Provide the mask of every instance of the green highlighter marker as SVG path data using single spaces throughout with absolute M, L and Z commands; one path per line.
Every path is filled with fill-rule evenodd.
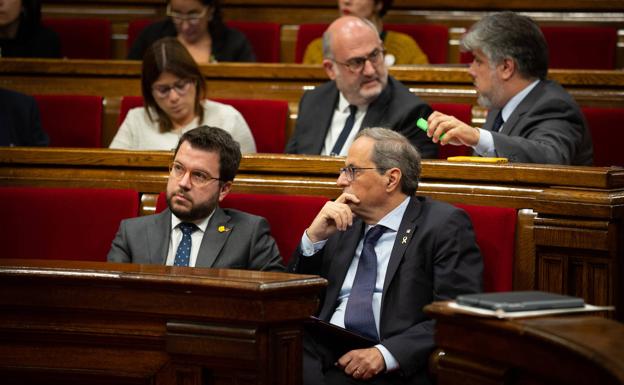
M 419 118 L 416 123 L 417 127 L 426 132 L 427 132 L 428 126 L 428 124 L 426 120 L 422 118 Z M 444 135 L 443 133 L 442 135 L 440 135 L 439 139 L 442 139 Z

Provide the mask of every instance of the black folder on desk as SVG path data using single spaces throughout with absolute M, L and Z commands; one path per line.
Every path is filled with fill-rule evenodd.
M 511 292 L 483 293 L 460 295 L 456 298 L 456 304 L 494 310 L 501 310 L 506 312 L 523 311 L 553 309 L 576 308 L 585 306 L 584 301 L 582 298 L 540 291 L 515 291 Z
M 322 342 L 327 346 L 331 346 L 336 353 L 340 356 L 351 350 L 369 348 L 377 344 L 379 342 L 372 339 L 353 332 L 344 328 L 337 326 L 311 315 L 305 324 L 306 329 L 316 341 Z

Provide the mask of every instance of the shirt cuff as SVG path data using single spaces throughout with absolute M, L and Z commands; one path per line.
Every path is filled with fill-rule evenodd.
M 383 357 L 385 362 L 387 372 L 393 371 L 399 369 L 399 363 L 394 357 L 383 345 L 379 344 L 378 344 L 374 346 L 379 350 Z
M 474 148 L 476 153 L 482 156 L 496 156 L 494 145 L 493 137 L 491 132 L 483 129 L 479 129 L 480 131 L 480 135 L 479 140 L 477 144 Z
M 307 235 L 305 229 L 302 237 L 300 246 L 301 252 L 303 256 L 312 256 L 324 247 L 327 240 L 323 240 L 315 243 L 313 243 Z

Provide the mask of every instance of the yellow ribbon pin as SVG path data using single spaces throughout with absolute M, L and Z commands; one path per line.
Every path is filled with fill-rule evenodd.
M 231 229 L 226 227 L 222 225 L 218 227 L 218 232 L 220 232 L 221 233 L 231 231 L 229 230 Z

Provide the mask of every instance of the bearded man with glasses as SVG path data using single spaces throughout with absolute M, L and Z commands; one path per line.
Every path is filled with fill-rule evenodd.
M 225 131 L 217 127 L 201 126 L 183 134 L 175 151 L 168 180 L 166 193 L 168 209 L 158 214 L 123 220 L 108 255 L 108 261 L 115 262 L 218 268 L 231 268 L 270 271 L 283 271 L 282 260 L 275 242 L 270 233 L 268 223 L 265 218 L 230 209 L 221 209 L 219 204 L 229 193 L 241 159 L 239 144 Z
M 333 22 L 323 34 L 324 68 L 331 81 L 304 94 L 300 102 L 295 130 L 286 147 L 286 153 L 318 155 L 346 155 L 349 147 L 358 131 L 366 127 L 379 126 L 389 128 L 403 134 L 420 152 L 424 158 L 437 158 L 437 146 L 415 125 L 418 118 L 427 118 L 433 110 L 427 104 L 403 85 L 389 75 L 384 59 L 384 49 L 375 26 L 368 20 L 352 16 L 344 16 Z

